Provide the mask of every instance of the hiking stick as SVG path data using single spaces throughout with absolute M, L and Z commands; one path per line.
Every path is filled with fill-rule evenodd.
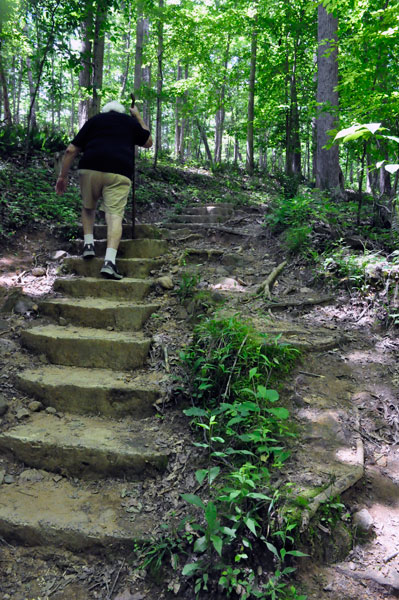
M 133 162 L 132 185 L 132 201 L 131 210 L 132 228 L 131 232 L 133 241 L 135 234 L 136 207 L 135 198 L 135 191 L 136 171 L 135 158 L 136 148 L 134 148 L 133 158 Z M 133 108 L 135 104 L 135 97 L 133 93 L 131 93 L 131 108 Z

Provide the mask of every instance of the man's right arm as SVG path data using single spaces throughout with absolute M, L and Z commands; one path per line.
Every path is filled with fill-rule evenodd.
M 55 189 L 58 194 L 63 194 L 65 191 L 67 186 L 68 176 L 69 171 L 77 155 L 81 152 L 81 148 L 78 147 L 73 144 L 69 144 L 66 150 L 62 160 L 61 170 L 56 183 Z
M 129 108 L 129 109 L 131 116 L 135 117 L 143 129 L 150 131 L 149 127 L 147 126 L 143 120 L 137 107 L 136 106 Z M 151 133 L 150 134 L 146 142 L 142 146 L 142 147 L 147 148 L 151 148 L 153 144 Z

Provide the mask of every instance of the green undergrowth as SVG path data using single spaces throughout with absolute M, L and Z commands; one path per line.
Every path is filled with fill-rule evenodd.
M 55 178 L 53 171 L 40 161 L 36 166 L 32 164 L 26 167 L 22 167 L 11 163 L 4 163 L 0 161 L 0 238 L 7 239 L 13 236 L 17 230 L 33 223 L 62 224 L 75 224 L 80 213 L 81 205 L 79 190 L 71 184 L 64 195 L 59 196 L 54 192 Z
M 174 568 L 177 579 L 198 599 L 212 598 L 294 600 L 306 600 L 290 581 L 295 570 L 293 561 L 304 554 L 295 548 L 296 523 L 282 507 L 291 493 L 291 485 L 283 482 L 284 465 L 290 454 L 289 443 L 296 435 L 288 409 L 281 404 L 278 391 L 279 382 L 292 367 L 299 354 L 293 347 L 261 334 L 237 316 L 226 318 L 214 316 L 203 318 L 194 329 L 193 341 L 180 353 L 186 376 L 183 387 L 192 401 L 192 406 L 184 411 L 197 434 L 196 446 L 202 459 L 202 467 L 196 471 L 197 488 L 191 493 L 183 494 L 183 498 L 192 508 L 192 516 L 186 519 L 175 529 L 142 549 L 142 565 L 153 574 L 160 572 L 165 561 Z
M 366 196 L 363 201 L 363 218 L 361 224 L 357 225 L 357 218 L 358 204 L 354 200 L 337 198 L 333 199 L 326 193 L 300 186 L 296 195 L 290 198 L 277 194 L 273 197 L 269 206 L 269 211 L 265 218 L 265 227 L 269 228 L 273 233 L 280 235 L 289 251 L 293 254 L 299 254 L 311 261 L 321 253 L 328 253 L 333 246 L 341 239 L 348 236 L 364 239 L 366 243 L 373 243 L 388 252 L 395 249 L 397 241 L 386 227 L 374 225 L 373 200 Z

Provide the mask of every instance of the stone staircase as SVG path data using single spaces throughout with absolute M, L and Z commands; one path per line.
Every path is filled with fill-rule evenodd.
M 121 242 L 118 265 L 125 278 L 119 282 L 98 277 L 102 259 L 96 258 L 88 262 L 73 257 L 66 259 L 64 267 L 68 274 L 56 280 L 54 291 L 63 295 L 41 302 L 40 311 L 51 322 L 22 331 L 22 344 L 32 352 L 46 357 L 45 364 L 21 372 L 16 383 L 22 391 L 40 401 L 42 410 L 31 414 L 21 423 L 0 434 L 0 450 L 14 460 L 21 461 L 26 469 L 15 482 L 2 487 L 0 505 L 0 536 L 30 544 L 50 544 L 74 550 L 85 548 L 133 545 L 133 540 L 150 534 L 155 519 L 142 510 L 129 510 L 135 502 L 140 507 L 140 481 L 149 477 L 159 477 L 165 471 L 170 453 L 167 431 L 161 431 L 152 406 L 160 394 L 160 374 L 142 370 L 152 340 L 142 332 L 143 324 L 160 305 L 145 300 L 155 281 L 151 277 L 163 262 L 167 244 L 164 240 L 139 237 Z M 135 232 L 139 236 L 151 234 L 154 230 L 143 226 Z M 95 244 L 98 255 L 105 247 L 105 241 Z M 105 232 L 97 227 L 96 238 Z M 129 488 L 127 505 L 125 499 L 127 484 Z

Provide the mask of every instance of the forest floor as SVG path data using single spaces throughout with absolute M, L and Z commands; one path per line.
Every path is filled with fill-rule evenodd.
M 305 420 L 317 422 L 321 414 L 331 439 L 320 439 L 316 429 L 304 429 L 307 434 L 296 442 L 291 463 L 287 463 L 287 475 L 293 483 L 300 485 L 307 481 L 316 486 L 325 481 L 322 464 L 317 462 L 316 455 L 337 450 L 331 440 L 339 438 L 343 447 L 352 450 L 360 443 L 364 452 L 364 476 L 338 498 L 342 506 L 338 520 L 338 535 L 328 513 L 320 517 L 311 536 L 304 534 L 304 548 L 312 553 L 312 559 L 302 559 L 297 563 L 296 588 L 311 600 L 377 600 L 397 598 L 399 593 L 399 372 L 398 362 L 399 343 L 396 329 L 382 326 L 367 301 L 359 292 L 340 288 L 326 288 L 303 259 L 287 256 L 279 241 L 263 227 L 263 207 L 259 208 L 226 225 L 238 233 L 216 232 L 190 233 L 184 241 L 170 241 L 171 257 L 166 269 L 178 281 L 180 259 L 187 247 L 235 253 L 242 259 L 230 269 L 211 262 L 201 265 L 200 285 L 215 289 L 227 299 L 230 309 L 239 311 L 253 321 L 271 316 L 269 304 L 254 294 L 254 290 L 284 257 L 289 262 L 272 290 L 274 300 L 300 300 L 273 314 L 273 321 L 286 321 L 307 329 L 310 337 L 322 328 L 340 338 L 337 346 L 303 354 L 300 362 L 284 383 L 281 395 L 299 427 Z M 5 600 L 51 599 L 58 600 L 84 600 L 88 599 L 141 600 L 174 598 L 194 600 L 194 590 L 166 568 L 160 581 L 149 581 L 131 558 L 73 553 L 59 549 L 42 547 L 26 548 L 0 538 L 1 597 Z M 0 402 L 9 408 L 0 419 L 2 429 L 18 421 L 18 411 L 25 408 L 30 401 L 14 388 L 13 377 L 18 371 L 38 362 L 43 357 L 33 357 L 19 347 L 19 331 L 40 319 L 37 303 L 49 294 L 62 260 L 62 252 L 72 252 L 71 246 L 41 227 L 17 235 L 3 250 L 0 259 L 0 284 L 3 297 L 10 299 L 13 311 L 2 313 L 0 320 Z M 165 495 L 164 511 L 174 509 L 176 517 L 184 513 L 180 494 L 195 487 L 193 458 L 188 420 L 182 416 L 178 396 L 171 394 L 162 408 L 162 417 L 182 438 L 166 484 L 157 480 L 146 484 L 142 492 L 156 504 L 156 498 Z M 163 293 L 161 312 L 147 327 L 156 339 L 149 365 L 156 369 L 166 369 L 162 347 L 169 350 L 169 369 L 178 369 L 178 352 L 190 339 L 193 324 L 187 307 L 181 305 L 175 291 Z M 24 466 L 3 458 L 0 463 L 0 486 L 28 475 Z M 164 207 L 150 206 L 139 215 L 142 222 L 163 220 Z M 349 535 L 346 526 L 363 508 L 363 523 Z M 307 305 L 305 300 L 325 295 L 327 290 L 332 299 L 329 303 Z M 18 288 L 26 295 L 21 300 Z M 36 476 L 47 476 L 37 470 Z

